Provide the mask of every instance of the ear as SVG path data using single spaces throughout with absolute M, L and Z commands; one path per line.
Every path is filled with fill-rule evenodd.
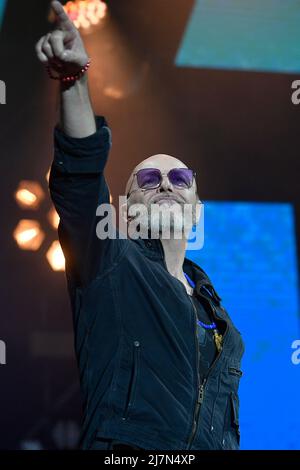
M 197 195 L 197 200 L 195 205 L 195 209 L 193 213 L 193 224 L 196 225 L 199 223 L 203 207 L 203 203 L 200 200 L 198 196 Z
M 131 188 L 133 181 L 133 175 L 132 172 L 126 184 L 125 191 L 125 193 L 127 196 L 128 197 L 129 192 Z
M 128 222 L 128 207 L 127 200 L 125 203 L 121 204 L 119 209 L 121 217 L 125 222 Z

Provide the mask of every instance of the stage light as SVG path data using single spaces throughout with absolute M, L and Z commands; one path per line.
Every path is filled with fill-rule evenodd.
M 51 168 L 50 166 L 47 172 L 45 177 L 47 182 L 49 183 L 50 173 Z
M 48 213 L 47 216 L 49 222 L 51 226 L 55 229 L 57 229 L 59 224 L 59 221 L 60 219 L 58 214 L 54 207 L 52 207 Z
M 68 1 L 64 7 L 65 11 L 78 29 L 82 28 L 86 29 L 92 25 L 96 25 L 105 17 L 107 9 L 107 5 L 103 1 L 99 0 L 76 0 L 72 1 Z
M 104 86 L 103 93 L 104 95 L 114 99 L 120 99 L 124 98 L 125 95 L 123 90 L 118 87 L 114 86 L 106 86 L 105 88 Z
M 44 198 L 44 192 L 38 182 L 24 180 L 20 182 L 18 187 L 14 195 L 16 201 L 21 208 L 30 209 L 37 209 Z
M 59 241 L 55 240 L 51 245 L 46 254 L 47 259 L 51 267 L 54 271 L 64 271 L 65 269 L 65 260 Z
M 25 219 L 19 220 L 19 222 L 13 233 L 13 236 L 18 245 L 20 249 L 27 250 L 37 251 L 40 247 L 44 239 L 45 235 L 43 231 L 41 230 L 39 222 L 35 220 Z

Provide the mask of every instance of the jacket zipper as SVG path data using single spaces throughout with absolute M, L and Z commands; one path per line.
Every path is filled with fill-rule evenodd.
M 204 399 L 205 387 L 208 377 L 216 363 L 219 359 L 222 353 L 223 349 L 220 352 L 216 357 L 213 362 L 209 368 L 206 378 L 200 384 L 199 371 L 199 343 L 198 339 L 197 318 L 197 313 L 195 305 L 190 296 L 188 296 L 193 306 L 195 317 L 195 335 L 197 343 L 196 349 L 197 359 L 197 387 L 198 393 L 196 402 L 194 410 L 193 421 L 193 425 L 191 433 L 188 442 L 187 449 L 190 449 L 194 439 L 197 430 L 198 424 L 198 420 L 200 409 Z M 209 302 L 209 304 L 212 310 L 215 316 L 215 307 Z M 223 342 L 228 330 L 228 324 L 223 337 Z
M 193 425 L 191 433 L 188 442 L 187 449 L 189 449 L 194 439 L 197 429 L 198 419 L 200 408 L 204 399 L 205 386 L 209 375 L 216 362 L 217 362 L 222 353 L 223 348 L 217 356 L 211 365 L 208 371 L 206 378 L 200 384 L 199 363 L 199 344 L 197 322 L 197 312 L 194 303 L 189 295 L 187 294 L 193 307 L 195 322 L 195 338 L 196 344 L 197 366 L 197 387 L 198 393 L 194 409 L 193 420 Z M 160 242 L 160 248 L 164 265 L 167 271 L 168 271 L 165 259 L 164 251 L 162 246 L 161 239 Z M 208 299 L 208 301 L 210 306 L 215 315 L 215 308 Z M 228 330 L 228 324 L 223 337 L 223 342 Z M 221 300 L 221 298 L 218 299 Z
M 188 442 L 187 449 L 189 449 L 197 429 L 197 419 L 199 412 L 200 406 L 203 400 L 204 390 L 204 383 L 200 384 L 199 363 L 199 341 L 198 337 L 197 318 L 197 314 L 195 306 L 189 294 L 188 297 L 193 305 L 194 317 L 194 325 L 195 323 L 194 334 L 196 343 L 197 369 L 197 390 L 198 392 L 196 402 L 194 409 L 192 430 Z

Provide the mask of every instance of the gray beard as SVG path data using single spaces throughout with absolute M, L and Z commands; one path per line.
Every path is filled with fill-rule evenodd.
M 148 238 L 177 239 L 188 238 L 188 234 L 192 227 L 192 223 L 189 217 L 184 217 L 183 211 L 180 205 L 175 210 L 171 208 L 169 210 L 164 207 L 160 210 L 150 211 L 146 214 L 145 213 L 141 214 L 129 223 L 129 230 L 133 230 L 133 232 L 139 232 L 141 238 Z M 134 238 L 138 238 L 135 235 Z

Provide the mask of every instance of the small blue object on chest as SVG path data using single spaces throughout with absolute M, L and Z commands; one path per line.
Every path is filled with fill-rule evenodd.
M 220 352 L 222 348 L 222 335 L 218 332 L 216 323 L 214 322 L 210 324 L 207 324 L 198 319 L 197 318 L 197 323 L 205 329 L 213 330 L 214 336 L 215 345 L 216 345 L 218 352 Z M 184 274 L 188 282 L 191 286 L 193 288 L 195 288 L 195 284 L 191 278 L 184 272 Z

